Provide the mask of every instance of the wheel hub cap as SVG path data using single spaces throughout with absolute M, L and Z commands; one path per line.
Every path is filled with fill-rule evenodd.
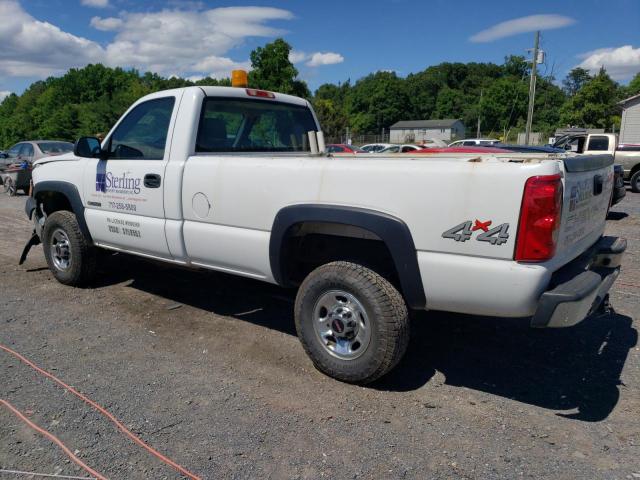
M 362 304 L 354 295 L 342 290 L 332 290 L 321 295 L 314 306 L 314 329 L 321 344 L 325 350 L 333 356 L 345 360 L 352 360 L 361 356 L 367 348 L 371 339 L 370 323 L 365 309 Z
M 56 268 L 60 270 L 66 270 L 70 267 L 71 259 L 71 251 L 70 244 L 67 234 L 62 230 L 58 229 L 54 231 L 51 237 L 50 251 L 52 260 Z

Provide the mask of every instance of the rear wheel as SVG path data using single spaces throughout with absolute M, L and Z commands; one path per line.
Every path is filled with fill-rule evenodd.
M 306 352 L 320 371 L 339 380 L 352 383 L 369 383 L 379 378 L 390 370 L 399 362 L 406 350 L 409 337 L 409 324 L 407 308 L 401 295 L 386 279 L 368 268 L 349 262 L 332 262 L 318 268 L 309 274 L 300 287 L 295 304 L 295 318 L 297 333 Z
M 631 176 L 630 181 L 631 190 L 636 193 L 640 193 L 640 170 L 638 170 Z
M 66 211 L 57 211 L 47 217 L 43 234 L 43 245 L 45 257 L 50 270 L 58 281 L 66 285 L 79 286 L 86 285 L 93 277 L 95 271 L 96 257 L 95 248 L 89 245 L 81 231 L 76 218 L 72 212 Z

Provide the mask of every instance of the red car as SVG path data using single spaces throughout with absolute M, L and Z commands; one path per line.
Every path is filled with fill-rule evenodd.
M 349 153 L 353 154 L 364 153 L 369 153 L 359 148 L 351 145 L 345 144 L 327 144 L 326 149 L 327 153 Z
M 478 146 L 476 147 L 470 146 L 466 147 L 454 147 L 432 148 L 427 148 L 411 152 L 407 152 L 413 154 L 419 153 L 421 154 L 450 153 L 483 153 L 487 154 L 492 153 L 507 153 L 511 150 L 501 148 L 489 147 L 484 147 Z

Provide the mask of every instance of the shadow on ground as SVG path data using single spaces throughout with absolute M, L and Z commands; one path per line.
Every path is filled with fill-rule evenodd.
M 504 319 L 453 314 L 442 312 L 420 312 L 413 315 L 411 344 L 406 355 L 395 371 L 370 386 L 379 390 L 408 391 L 423 387 L 438 370 L 444 374 L 447 384 L 466 387 L 549 409 L 564 411 L 558 415 L 584 421 L 600 421 L 607 417 L 618 402 L 621 372 L 630 349 L 636 345 L 638 336 L 630 317 L 613 312 L 588 319 L 573 328 L 537 330 L 529 328 L 527 319 Z M 132 256 L 117 254 L 109 256 L 108 263 L 111 268 L 103 270 L 98 287 L 128 281 L 130 287 L 180 303 L 221 315 L 234 317 L 264 327 L 295 335 L 293 312 L 294 292 L 260 282 L 215 272 L 185 270 L 146 261 Z

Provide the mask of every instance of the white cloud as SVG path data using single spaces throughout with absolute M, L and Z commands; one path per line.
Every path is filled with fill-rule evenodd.
M 577 66 L 595 73 L 603 66 L 611 77 L 616 80 L 625 80 L 629 79 L 640 72 L 640 48 L 635 48 L 630 45 L 627 45 L 615 48 L 604 48 L 591 51 L 578 56 L 584 60 Z
M 87 39 L 70 34 L 49 23 L 37 20 L 23 10 L 17 1 L 11 0 L 1 0 L 0 5 L 0 18 L 12 20 L 0 22 L 0 75 L 15 76 L 32 76 L 43 77 L 64 71 L 71 67 L 84 65 L 102 60 L 104 55 L 104 50 L 96 43 Z
M 476 43 L 483 43 L 523 33 L 539 30 L 547 30 L 560 28 L 574 24 L 576 21 L 572 18 L 565 16 L 554 14 L 540 14 L 517 18 L 499 23 L 470 37 L 470 41 Z
M 305 64 L 308 66 L 313 67 L 325 65 L 329 65 L 341 63 L 344 61 L 344 57 L 338 53 L 330 52 L 317 52 L 312 54 L 310 60 Z
M 333 52 L 322 52 L 308 53 L 301 51 L 292 50 L 289 55 L 289 60 L 293 63 L 297 63 L 306 62 L 306 66 L 313 67 L 342 63 L 344 61 L 344 57 L 340 54 Z
M 85 6 L 97 8 L 105 8 L 109 6 L 109 0 L 81 0 L 81 4 Z
M 178 8 L 166 8 L 155 12 L 133 13 L 124 11 L 113 17 L 94 16 L 89 23 L 98 30 L 115 32 L 113 40 L 105 45 L 63 31 L 55 25 L 38 20 L 25 11 L 17 0 L 0 0 L 0 18 L 10 18 L 12 22 L 0 22 L 0 76 L 45 77 L 63 72 L 72 67 L 82 67 L 90 62 L 156 72 L 162 75 L 177 75 L 185 77 L 228 77 L 232 69 L 250 69 L 249 60 L 230 58 L 229 51 L 241 45 L 250 37 L 272 38 L 287 33 L 275 26 L 273 22 L 290 20 L 294 16 L 289 10 L 267 7 L 237 7 L 205 8 L 199 3 L 184 3 Z M 312 67 L 344 62 L 344 58 L 339 53 L 327 52 L 310 53 L 291 51 L 291 57 L 296 63 L 303 62 Z M 93 4 L 108 3 L 91 0 Z
M 0 102 L 1 104 L 3 100 L 12 93 L 11 91 L 1 90 L 0 91 Z
M 300 51 L 292 50 L 290 53 L 288 58 L 291 63 L 298 63 L 302 62 L 310 56 L 304 52 Z
M 208 56 L 193 66 L 193 70 L 200 71 L 213 78 L 228 78 L 230 75 L 232 70 L 240 69 L 248 71 L 251 70 L 251 65 L 250 61 L 236 62 L 226 57 Z M 202 76 L 196 76 L 199 80 Z
M 266 23 L 273 20 L 287 20 L 293 18 L 292 13 L 282 9 L 266 7 L 225 7 L 200 11 L 166 10 L 149 13 L 125 13 L 121 15 L 122 23 L 114 40 L 106 49 L 106 60 L 108 64 L 135 67 L 161 73 L 174 72 L 180 73 L 197 71 L 196 65 L 209 57 L 221 57 L 231 49 L 241 45 L 247 37 L 272 37 L 283 34 L 283 31 L 270 26 Z
M 123 24 L 123 20 L 119 18 L 111 17 L 102 18 L 97 16 L 91 17 L 90 25 L 98 30 L 105 31 L 114 31 L 119 29 Z

